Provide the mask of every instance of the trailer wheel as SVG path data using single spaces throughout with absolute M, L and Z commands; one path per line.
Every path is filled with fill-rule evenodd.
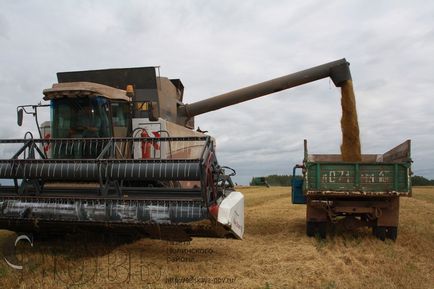
M 375 236 L 377 236 L 376 231 L 377 226 L 375 225 L 373 225 L 372 228 L 372 232 L 373 236 L 377 237 Z
M 373 232 L 374 236 L 383 241 L 385 241 L 386 235 L 386 227 L 380 226 L 376 226 L 374 227 L 373 228 Z
M 315 236 L 316 223 L 314 222 L 308 222 L 310 221 L 306 222 L 306 233 L 308 237 L 312 237 Z
M 397 227 L 387 227 L 386 237 L 394 241 L 397 239 Z
M 326 237 L 327 226 L 327 222 L 319 222 L 318 225 L 318 234 L 321 239 L 325 239 Z
M 327 222 L 313 222 L 309 221 L 307 222 L 306 223 L 306 232 L 307 236 L 312 237 L 316 236 L 318 233 L 319 238 L 324 239 L 326 238 L 326 234 Z

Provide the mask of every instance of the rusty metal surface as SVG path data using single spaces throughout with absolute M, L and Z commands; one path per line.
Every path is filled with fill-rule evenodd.
M 319 191 L 306 191 L 306 195 L 308 196 L 315 197 L 327 196 L 346 197 L 367 197 L 371 196 L 376 197 L 380 197 L 401 196 L 411 196 L 411 193 L 407 191 L 402 192 L 390 191 L 379 192 L 363 191 L 334 191 L 323 190 Z
M 412 141 L 408 140 L 383 154 L 383 162 L 407 162 L 411 161 L 411 142 Z
M 352 218 L 357 217 L 364 225 L 379 226 L 398 226 L 399 214 L 399 197 L 397 196 L 378 198 L 379 197 L 361 198 L 346 198 L 334 196 L 325 198 L 308 197 L 307 208 L 307 220 L 317 222 L 329 221 L 335 223 L 339 221 L 339 217 Z

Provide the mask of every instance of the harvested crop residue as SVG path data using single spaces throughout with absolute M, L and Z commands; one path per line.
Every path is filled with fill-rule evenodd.
M 414 198 L 401 198 L 399 232 L 397 242 L 376 240 L 367 228 L 349 231 L 339 227 L 324 240 L 307 237 L 305 233 L 306 206 L 291 204 L 289 187 L 240 187 L 240 191 L 245 194 L 245 240 L 225 239 L 195 238 L 189 243 L 170 243 L 159 240 L 144 239 L 118 244 L 107 242 L 85 242 L 83 237 L 76 243 L 57 241 L 34 242 L 34 248 L 24 241 L 20 241 L 16 256 L 24 265 L 24 270 L 14 270 L 0 257 L 0 288 L 54 288 L 58 289 L 133 288 L 177 289 L 204 288 L 211 289 L 316 288 L 320 289 L 331 288 L 410 288 L 415 289 L 432 288 L 434 277 L 434 198 L 434 187 L 413 190 Z M 0 243 L 5 241 L 10 232 L 0 231 Z

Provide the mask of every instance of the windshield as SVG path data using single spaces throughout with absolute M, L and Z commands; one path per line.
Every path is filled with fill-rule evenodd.
M 102 97 L 85 97 L 81 98 L 68 98 L 56 99 L 51 101 L 51 113 L 52 135 L 52 139 L 63 138 L 99 138 L 112 137 L 111 124 L 109 118 L 110 112 L 109 105 L 109 101 Z M 77 143 L 77 148 L 67 150 L 63 147 L 53 148 L 53 158 L 92 158 L 97 157 L 104 144 L 99 142 L 88 142 L 83 142 L 80 148 Z
M 104 97 L 95 97 L 91 98 L 66 98 L 53 100 L 51 101 L 52 135 L 53 138 L 84 138 L 107 137 L 111 137 L 112 133 L 110 129 L 109 114 L 109 103 Z

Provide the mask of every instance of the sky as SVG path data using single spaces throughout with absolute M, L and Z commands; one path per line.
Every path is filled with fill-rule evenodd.
M 0 138 L 21 138 L 27 130 L 36 131 L 33 120 L 27 115 L 23 128 L 16 125 L 16 107 L 21 104 L 36 104 L 42 100 L 42 90 L 56 82 L 56 72 L 62 71 L 150 66 L 160 66 L 161 75 L 171 78 L 180 78 L 185 86 L 184 101 L 190 103 L 249 85 L 343 58 L 349 61 L 355 89 L 363 153 L 383 153 L 408 139 L 412 139 L 413 172 L 434 179 L 434 1 L 221 1 L 49 1 L 0 1 L 0 97 L 4 104 L 0 108 Z M 328 78 L 196 117 L 196 124 L 216 138 L 219 163 L 237 170 L 236 183 L 247 184 L 253 176 L 292 173 L 292 167 L 303 160 L 303 140 L 307 138 L 309 152 L 321 154 L 338 153 L 341 140 L 340 119 L 341 115 L 340 92 Z M 41 113 L 42 120 L 49 120 L 49 112 Z

